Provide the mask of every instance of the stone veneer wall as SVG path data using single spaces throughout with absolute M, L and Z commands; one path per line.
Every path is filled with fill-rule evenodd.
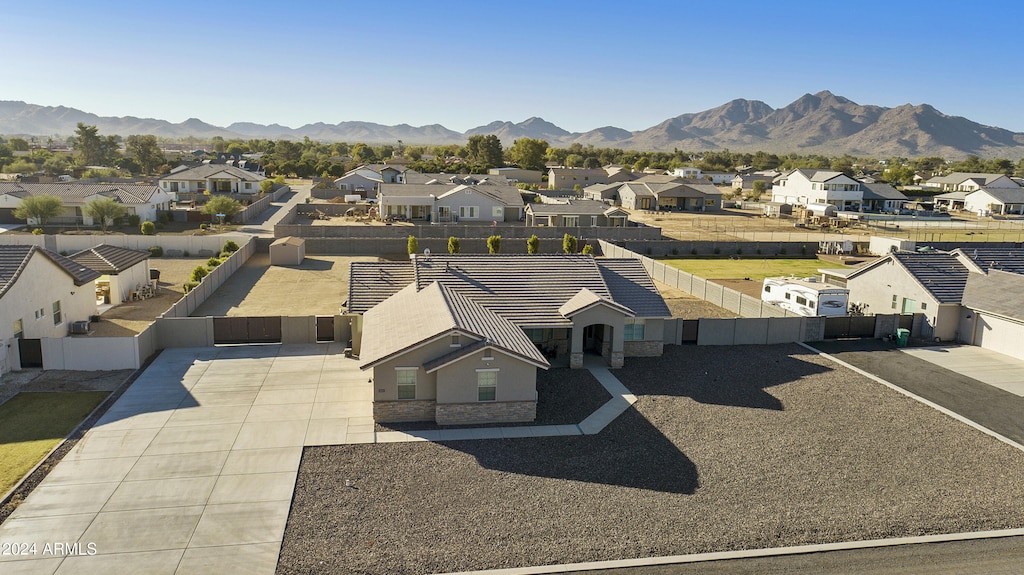
M 430 421 L 434 420 L 436 403 L 434 400 L 404 400 L 400 401 L 374 401 L 373 406 L 373 416 L 375 421 L 380 422 Z
M 623 352 L 626 357 L 657 357 L 663 354 L 664 341 L 625 341 Z
M 448 425 L 482 423 L 497 423 L 528 422 L 536 420 L 536 401 L 511 401 L 503 402 L 458 403 L 436 405 L 436 423 L 440 425 Z

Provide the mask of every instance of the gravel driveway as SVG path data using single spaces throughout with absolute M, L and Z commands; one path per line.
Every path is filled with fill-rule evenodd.
M 664 358 L 630 358 L 616 376 L 640 398 L 637 404 L 596 436 L 453 442 L 330 446 L 305 450 L 278 566 L 278 573 L 417 573 L 565 563 L 1018 527 L 1024 525 L 1024 454 L 897 393 L 794 345 L 721 347 L 667 346 Z

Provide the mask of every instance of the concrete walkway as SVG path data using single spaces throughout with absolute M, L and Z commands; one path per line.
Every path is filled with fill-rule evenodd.
M 375 434 L 372 416 L 372 389 L 356 360 L 345 358 L 339 344 L 325 344 L 166 349 L 0 527 L 0 542 L 27 545 L 25 555 L 0 556 L 0 573 L 65 574 L 274 574 L 304 446 L 403 441 L 441 441 L 517 437 L 596 434 L 637 400 L 596 357 L 585 364 L 614 397 L 579 425 L 533 426 Z
M 976 346 L 961 346 L 952 345 L 914 348 L 902 348 L 902 352 L 952 371 L 969 377 L 1018 396 L 1024 397 L 1024 361 Z

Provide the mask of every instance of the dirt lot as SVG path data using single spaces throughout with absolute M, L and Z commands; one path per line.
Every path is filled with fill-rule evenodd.
M 740 317 L 734 313 L 661 282 L 654 280 L 654 282 L 672 313 L 672 317 L 686 319 L 713 318 L 727 318 Z
M 632 558 L 1020 527 L 1024 524 L 1024 453 L 796 345 L 719 347 L 668 346 L 664 358 L 629 358 L 616 375 L 639 399 L 636 405 L 595 436 L 331 446 L 305 449 L 276 573 L 425 573 Z
M 158 296 L 143 300 L 126 302 L 109 309 L 101 314 L 101 321 L 90 325 L 91 332 L 89 337 L 113 337 L 130 336 L 141 332 L 161 314 L 182 297 L 183 293 L 182 285 L 186 282 L 195 267 L 205 262 L 207 258 L 154 258 L 150 260 L 151 269 L 160 269 Z
M 321 256 L 307 256 L 299 267 L 269 266 L 269 254 L 256 253 L 226 282 L 205 302 L 193 312 L 192 316 L 242 316 L 287 315 L 300 316 L 337 314 L 347 297 L 349 272 L 349 263 L 353 261 L 378 261 L 376 257 Z
M 20 392 L 56 392 L 79 391 L 114 391 L 134 370 L 94 371 L 79 371 L 26 369 L 20 371 L 4 374 L 0 388 L 0 405 Z

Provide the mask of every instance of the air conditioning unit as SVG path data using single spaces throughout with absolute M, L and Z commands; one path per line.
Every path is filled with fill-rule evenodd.
M 89 326 L 90 322 L 87 320 L 80 321 L 75 321 L 70 324 L 70 332 L 73 334 L 87 334 L 89 331 Z

